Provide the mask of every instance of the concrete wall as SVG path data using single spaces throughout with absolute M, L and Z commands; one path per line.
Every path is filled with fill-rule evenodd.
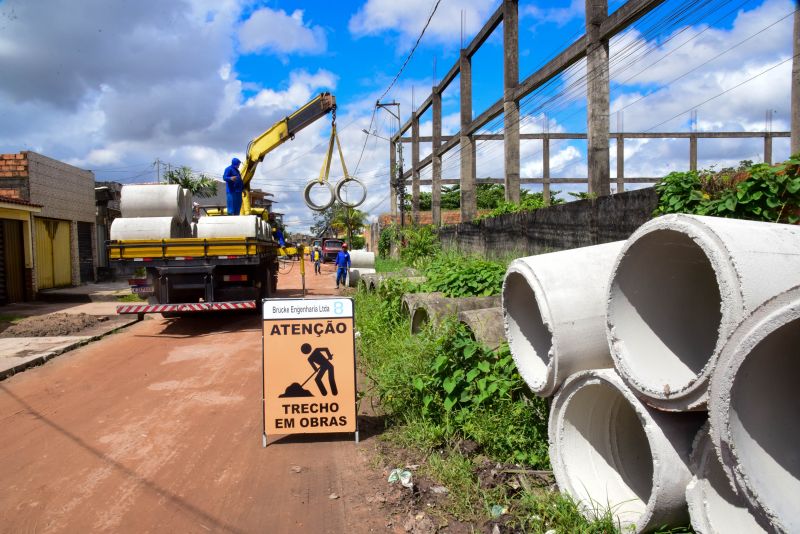
M 590 200 L 577 201 L 524 213 L 511 214 L 476 222 L 445 226 L 440 229 L 439 236 L 444 247 L 467 253 L 494 256 L 509 254 L 530 255 L 599 244 L 626 239 L 641 225 L 651 218 L 657 203 L 657 196 L 652 187 Z

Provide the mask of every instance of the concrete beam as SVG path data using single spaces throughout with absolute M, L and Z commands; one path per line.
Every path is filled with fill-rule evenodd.
M 610 97 L 609 72 L 609 42 L 600 35 L 600 26 L 607 17 L 607 0 L 586 0 L 587 73 L 587 151 L 589 182 L 588 191 L 599 196 L 610 195 L 609 113 Z
M 460 84 L 461 88 L 460 97 L 461 132 L 459 139 L 460 147 L 460 170 L 461 222 L 470 222 L 477 214 L 477 206 L 475 181 L 476 177 L 475 142 L 466 132 L 468 126 L 472 121 L 472 82 L 471 59 L 462 49 L 460 60 Z
M 520 201 L 520 138 L 519 115 L 519 103 L 514 97 L 519 80 L 518 10 L 518 0 L 504 0 L 501 7 L 503 11 L 504 47 L 504 154 L 505 180 L 505 201 L 517 203 Z
M 419 202 L 420 198 L 419 169 L 419 120 L 419 116 L 416 112 L 412 112 L 412 201 L 412 219 L 416 225 L 419 221 Z
M 390 215 L 394 218 L 398 215 L 397 192 L 396 186 L 398 182 L 398 172 L 396 160 L 396 143 L 392 141 L 389 142 L 390 150 L 389 158 L 390 164 Z
M 441 144 L 442 112 L 442 100 L 441 93 L 435 90 L 432 94 L 433 98 L 432 145 L 431 159 L 432 163 L 432 221 L 433 225 L 437 226 L 441 225 L 441 156 L 439 153 L 439 148 Z

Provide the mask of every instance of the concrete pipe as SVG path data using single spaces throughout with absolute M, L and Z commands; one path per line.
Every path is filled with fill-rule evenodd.
M 255 238 L 260 235 L 258 217 L 253 215 L 245 216 L 222 216 L 204 217 L 200 218 L 197 224 L 197 238 L 223 238 L 228 237 Z
M 136 218 L 117 218 L 112 222 L 110 230 L 110 240 L 141 240 L 164 239 L 182 237 L 182 232 L 180 224 L 176 218 L 168 217 L 140 217 Z
M 185 220 L 191 223 L 193 219 L 193 205 L 194 201 L 192 192 L 189 189 L 183 188 L 184 215 Z
M 444 292 L 421 292 L 419 293 L 407 293 L 403 295 L 401 302 L 401 313 L 410 317 L 415 309 L 423 302 L 430 300 L 433 300 L 445 298 Z
M 182 188 L 178 185 L 160 184 L 162 185 L 124 185 L 121 190 L 120 209 L 123 218 L 148 217 L 172 217 L 182 221 L 185 215 L 182 199 L 183 195 Z
M 800 533 L 800 513 L 797 508 L 800 491 L 800 456 L 798 446 L 800 435 L 800 396 L 797 391 L 800 369 L 800 285 L 775 297 L 756 309 L 730 336 L 720 354 L 711 381 L 709 408 L 712 440 L 728 477 L 742 492 L 757 520 L 769 530 Z
M 760 527 L 753 516 L 749 511 L 743 498 L 734 491 L 722 467 L 709 434 L 709 424 L 705 423 L 694 439 L 690 462 L 690 468 L 693 476 L 686 489 L 686 495 L 692 526 L 697 533 L 704 534 L 725 534 L 733 532 L 760 533 L 766 531 Z
M 505 332 L 503 322 L 503 314 L 502 307 L 489 308 L 473 310 L 467 310 L 459 312 L 458 318 L 461 323 L 465 324 L 472 334 L 475 340 L 493 351 L 499 348 L 506 340 Z
M 689 521 L 684 491 L 691 478 L 688 463 L 692 441 L 703 421 L 700 413 L 672 414 L 652 409 L 639 400 L 611 368 L 577 373 L 566 380 L 554 397 L 549 419 L 550 459 L 559 488 L 574 499 L 585 516 L 592 519 L 611 511 L 622 532 L 628 529 L 640 532 L 662 526 L 683 526 Z
M 534 393 L 546 397 L 551 396 L 565 379 L 573 373 L 583 370 L 613 367 L 605 332 L 605 304 L 608 280 L 615 261 L 624 244 L 620 241 L 611 243 L 522 258 L 513 261 L 508 267 L 503 286 L 503 304 L 506 334 L 510 348 L 520 374 Z
M 619 256 L 610 283 L 607 314 L 607 334 L 616 368 L 626 382 L 650 404 L 665 410 L 677 411 L 706 409 L 710 374 L 723 344 L 738 323 L 765 300 L 800 282 L 800 226 L 687 215 L 667 215 L 647 222 L 634 233 Z
M 400 272 L 392 272 L 376 273 L 365 279 L 365 283 L 368 290 L 376 290 L 379 288 L 383 281 L 390 279 L 397 279 L 402 278 L 413 284 L 422 284 L 428 279 L 423 276 L 413 276 L 406 272 L 402 271 Z
M 368 274 L 374 274 L 376 269 L 366 268 L 351 268 L 348 273 L 347 280 L 347 287 L 357 287 L 360 279 L 363 275 Z
M 437 325 L 448 316 L 457 314 L 462 311 L 486 308 L 499 307 L 501 302 L 501 297 L 499 296 L 479 297 L 468 297 L 433 299 L 421 302 L 413 311 L 411 317 L 411 330 L 412 334 L 419 333 L 426 324 L 430 322 Z
M 356 268 L 362 268 L 375 269 L 375 253 L 361 250 L 353 250 L 355 251 L 350 251 L 351 267 Z
M 191 230 L 191 236 L 192 238 L 196 238 L 197 236 L 197 224 L 196 222 L 192 222 L 190 226 Z

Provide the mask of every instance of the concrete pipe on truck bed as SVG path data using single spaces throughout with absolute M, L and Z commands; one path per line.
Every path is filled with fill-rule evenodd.
M 501 307 L 488 308 L 473 310 L 467 310 L 459 312 L 458 317 L 459 321 L 466 325 L 475 340 L 491 350 L 495 350 L 501 346 L 506 340 L 505 332 L 503 324 L 503 312 Z
M 415 309 L 423 302 L 429 300 L 446 298 L 443 292 L 421 292 L 419 293 L 408 293 L 403 295 L 401 302 L 401 313 L 410 317 Z
M 180 221 L 185 220 L 185 208 L 183 191 L 180 185 L 166 184 L 158 185 L 126 185 L 121 188 L 120 209 L 123 218 L 149 217 L 173 217 Z
M 693 475 L 686 489 L 686 495 L 692 526 L 696 532 L 704 534 L 726 534 L 734 532 L 751 533 L 755 534 L 764 532 L 748 509 L 745 500 L 733 490 L 715 450 L 709 434 L 710 427 L 707 421 L 696 436 L 693 445 L 690 461 L 690 469 Z
M 197 227 L 197 237 L 209 239 L 212 238 L 230 238 L 234 237 L 253 238 L 257 238 L 261 237 L 261 225 L 257 216 L 253 215 L 248 215 L 244 216 L 220 216 L 202 217 L 198 220 Z
M 709 399 L 709 412 L 711 424 L 711 436 L 728 478 L 743 494 L 751 511 L 762 526 L 771 531 L 800 532 L 800 511 L 797 504 L 800 490 L 800 394 L 797 387 L 800 374 L 800 285 L 784 292 L 758 307 L 730 336 L 720 354 L 712 377 Z
M 534 393 L 546 397 L 551 396 L 569 375 L 582 370 L 613 367 L 605 332 L 605 307 L 608 279 L 624 241 L 611 243 L 522 258 L 513 261 L 508 267 L 503 286 L 503 304 L 506 334 L 510 348 L 520 374 Z
M 689 215 L 666 215 L 650 221 L 639 228 L 626 243 L 613 270 L 609 290 L 607 316 L 607 336 L 616 368 L 625 381 L 650 404 L 664 410 L 677 411 L 706 409 L 710 373 L 723 344 L 738 323 L 765 300 L 800 282 L 800 226 Z
M 110 240 L 114 241 L 133 240 L 154 240 L 176 238 L 183 237 L 183 233 L 182 226 L 176 218 L 172 217 L 140 217 L 136 218 L 117 218 L 112 222 L 109 233 Z
M 456 315 L 461 311 L 495 307 L 499 307 L 501 297 L 499 296 L 450 298 L 434 299 L 422 302 L 416 307 L 412 313 L 411 322 L 411 332 L 414 334 L 418 333 L 429 321 L 435 324 L 439 324 L 444 318 L 450 315 Z
M 693 439 L 703 420 L 699 413 L 676 414 L 663 412 L 648 407 L 636 397 L 612 369 L 579 372 L 569 377 L 553 398 L 549 419 L 550 459 L 559 488 L 577 502 L 583 514 L 589 518 L 599 517 L 610 511 L 623 531 L 642 532 L 662 526 L 682 526 L 690 522 L 684 493 L 691 474 L 687 466 Z

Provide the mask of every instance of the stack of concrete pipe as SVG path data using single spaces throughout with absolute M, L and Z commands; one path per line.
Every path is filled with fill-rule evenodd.
M 466 311 L 499 307 L 501 302 L 500 295 L 484 297 L 432 298 L 419 301 L 411 313 L 411 333 L 415 334 L 420 332 L 426 324 L 431 323 L 438 326 L 446 317 Z
M 412 269 L 406 270 L 408 271 L 372 273 L 363 273 L 360 278 L 367 290 L 373 291 L 378 289 L 385 280 L 392 279 L 401 278 L 413 284 L 423 284 L 427 279 L 423 276 L 418 276 L 418 273 Z
M 376 273 L 375 266 L 375 253 L 361 250 L 355 250 L 350 252 L 351 262 L 351 267 L 348 274 L 347 283 L 348 287 L 357 287 L 359 281 L 363 275 Z
M 588 518 L 611 511 L 621 526 L 641 532 L 665 525 L 691 524 L 699 532 L 800 531 L 800 509 L 795 505 L 800 487 L 800 460 L 796 444 L 800 431 L 800 401 L 795 383 L 800 367 L 800 229 L 796 226 L 685 215 L 669 215 L 647 222 L 626 241 L 519 259 L 510 264 L 504 283 L 503 309 L 507 339 L 520 374 L 532 390 L 540 396 L 553 397 L 549 425 L 551 462 L 560 489 L 574 498 Z
M 122 217 L 113 220 L 110 232 L 110 240 L 161 239 L 184 237 L 190 237 L 191 233 L 193 197 L 190 191 L 173 184 L 161 184 L 157 185 L 126 185 L 122 187 L 120 207 Z

